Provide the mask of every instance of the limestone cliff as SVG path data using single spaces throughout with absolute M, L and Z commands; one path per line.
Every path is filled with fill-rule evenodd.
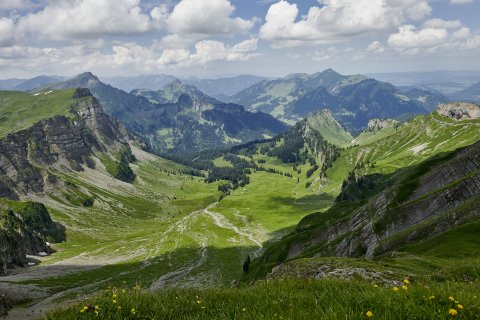
M 76 89 L 74 96 L 74 103 L 71 107 L 71 116 L 56 116 L 39 121 L 29 128 L 9 134 L 0 140 L 0 197 L 5 197 L 11 199 L 18 199 L 23 195 L 31 193 L 40 194 L 60 183 L 53 172 L 57 170 L 62 171 L 68 170 L 83 171 L 82 165 L 93 165 L 94 162 L 89 158 L 96 153 L 108 153 L 113 154 L 123 148 L 128 148 L 126 131 L 104 113 L 97 99 L 92 96 L 88 89 Z

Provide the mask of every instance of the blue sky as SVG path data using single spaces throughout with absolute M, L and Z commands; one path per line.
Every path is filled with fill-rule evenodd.
M 345 74 L 414 71 L 461 70 L 480 70 L 480 0 L 226 0 L 6 0 L 0 0 L 0 78 L 34 76 L 40 74 L 73 75 L 87 70 L 103 76 L 163 73 L 186 76 L 191 75 L 212 77 L 247 73 L 260 75 L 279 76 L 295 72 L 315 72 L 331 67 Z

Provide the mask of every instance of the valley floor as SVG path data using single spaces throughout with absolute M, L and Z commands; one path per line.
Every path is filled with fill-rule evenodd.
M 266 172 L 252 173 L 250 184 L 235 191 L 229 196 L 218 202 L 221 193 L 217 191 L 218 183 L 206 184 L 202 179 L 182 173 L 185 167 L 133 148 L 138 161 L 134 168 L 138 179 L 133 186 L 111 178 L 106 172 L 102 173 L 100 161 L 95 171 L 87 168 L 85 172 L 62 177 L 96 198 L 93 208 L 75 207 L 56 198 L 33 198 L 44 203 L 49 207 L 53 219 L 65 225 L 67 229 L 67 242 L 52 246 L 58 252 L 46 257 L 33 257 L 39 265 L 23 269 L 16 269 L 9 275 L 0 279 L 0 291 L 7 293 L 18 306 L 9 312 L 7 319 L 34 319 L 68 301 L 76 300 L 111 286 L 139 285 L 154 291 L 169 287 L 207 287 L 217 285 L 230 286 L 241 277 L 243 263 L 249 254 L 251 258 L 261 254 L 264 243 L 277 239 L 289 232 L 303 216 L 318 208 L 318 202 L 314 205 L 313 191 L 300 184 L 296 179 Z M 326 209 L 331 203 L 331 198 L 323 201 Z M 283 171 L 293 171 L 290 167 L 284 166 Z

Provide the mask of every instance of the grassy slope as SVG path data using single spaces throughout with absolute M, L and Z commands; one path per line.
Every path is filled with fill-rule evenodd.
M 70 107 L 74 101 L 73 96 L 75 90 L 65 90 L 48 92 L 42 92 L 37 95 L 22 92 L 12 91 L 0 91 L 0 138 L 11 132 L 16 132 L 31 126 L 38 121 L 52 117 L 56 115 L 70 115 Z
M 465 284 L 461 286 L 455 283 L 427 284 L 423 282 L 411 282 L 405 290 L 393 291 L 393 286 L 375 287 L 373 282 L 359 281 L 344 281 L 333 279 L 325 279 L 317 281 L 297 280 L 289 280 L 262 282 L 251 287 L 196 290 L 169 290 L 160 294 L 142 293 L 137 289 L 126 289 L 124 294 L 122 289 L 112 289 L 94 299 L 88 300 L 65 311 L 58 311 L 50 314 L 44 319 L 96 319 L 95 309 L 100 318 L 107 319 L 271 319 L 366 319 L 372 316 L 376 319 L 451 319 L 450 309 L 457 310 L 459 319 L 475 319 L 479 311 L 479 297 L 474 295 L 478 292 L 475 284 Z
M 326 210 L 331 204 L 348 172 L 360 162 L 376 163 L 374 167 L 366 166 L 358 171 L 390 173 L 400 166 L 416 163 L 434 154 L 472 143 L 479 126 L 478 122 L 468 123 L 457 123 L 434 114 L 413 120 L 390 134 L 382 133 L 376 141 L 372 138 L 360 146 L 347 149 L 327 173 L 328 183 L 316 180 L 318 173 L 306 180 L 305 173 L 311 165 L 300 165 L 301 173 L 294 171 L 291 165 L 258 153 L 252 158 L 266 161 L 262 166 L 293 174 L 293 179 L 279 174 L 263 172 L 252 173 L 250 184 L 235 191 L 216 205 L 204 209 L 218 199 L 217 184 L 204 184 L 201 179 L 179 173 L 183 167 L 171 162 L 141 153 L 137 156 L 140 160 L 134 168 L 138 178 L 133 187 L 124 184 L 104 185 L 110 178 L 95 171 L 66 176 L 64 178 L 82 187 L 82 191 L 95 197 L 95 206 L 89 209 L 62 205 L 53 200 L 49 203 L 53 218 L 67 225 L 68 241 L 55 247 L 60 251 L 45 259 L 42 265 L 55 270 L 57 262 L 68 263 L 72 266 L 102 265 L 95 269 L 89 268 L 56 277 L 33 277 L 23 282 L 46 288 L 50 293 L 61 292 L 70 288 L 78 288 L 59 299 L 68 299 L 80 294 L 90 294 L 108 286 L 131 286 L 137 283 L 146 288 L 163 284 L 156 281 L 166 274 L 174 276 L 169 284 L 194 286 L 225 285 L 241 276 L 241 266 L 246 256 L 260 253 L 260 244 L 279 237 L 291 231 L 300 219 L 310 213 Z M 212 289 L 209 294 L 216 297 L 232 297 L 237 300 L 244 296 L 256 296 L 253 290 Z M 361 312 L 355 305 L 332 314 L 343 318 L 349 312 Z M 158 302 L 169 297 L 164 295 L 142 297 L 136 299 L 152 299 Z M 432 141 L 424 151 L 413 152 L 411 148 Z M 386 303 L 386 297 L 372 293 L 372 300 Z M 184 312 L 182 317 L 204 317 L 199 313 Z M 263 288 L 256 297 L 261 301 L 270 288 Z M 365 293 L 369 292 L 368 285 L 354 283 Z M 195 291 L 183 291 L 181 296 L 200 295 Z M 168 301 L 172 313 L 181 305 Z M 418 260 L 404 260 L 414 266 L 418 264 Z M 292 283 L 285 291 L 293 290 L 298 283 Z M 257 315 L 270 312 L 259 307 Z M 309 188 L 305 187 L 307 181 L 314 182 Z M 69 316 L 79 314 L 76 308 Z M 172 271 L 182 271 L 178 277 Z M 439 287 L 438 292 L 447 290 Z M 249 301 L 250 306 L 256 305 Z

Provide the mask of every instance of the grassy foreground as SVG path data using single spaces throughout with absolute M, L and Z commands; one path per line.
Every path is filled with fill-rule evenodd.
M 432 283 L 423 283 L 399 279 L 399 285 L 383 286 L 361 280 L 348 281 L 330 278 L 320 280 L 280 280 L 262 281 L 251 287 L 203 289 L 172 289 L 158 293 L 143 292 L 140 288 L 126 289 L 110 288 L 101 295 L 83 302 L 65 310 L 56 311 L 47 315 L 44 319 L 52 320 L 57 319 L 217 319 L 399 319 L 480 319 L 479 283 L 460 283 L 454 282 Z

